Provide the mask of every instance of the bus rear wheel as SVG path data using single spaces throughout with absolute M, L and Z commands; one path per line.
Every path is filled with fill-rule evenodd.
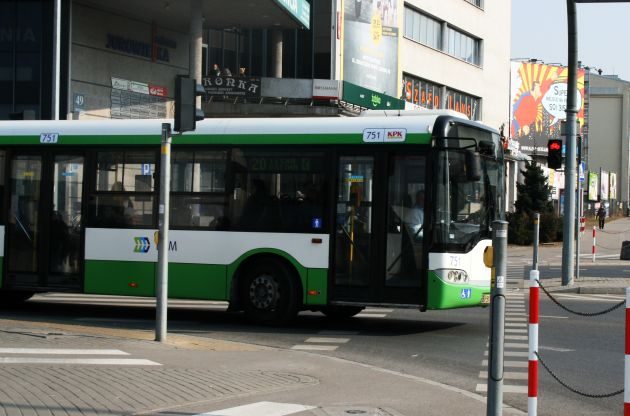
M 248 267 L 243 277 L 240 293 L 244 311 L 248 319 L 256 323 L 271 324 L 280 324 L 285 323 L 295 318 L 298 310 L 299 294 L 296 281 L 288 268 L 279 262 L 271 260 L 263 260 L 255 263 Z
M 337 320 L 347 319 L 352 317 L 364 310 L 364 307 L 356 306 L 328 306 L 321 311 L 329 318 Z

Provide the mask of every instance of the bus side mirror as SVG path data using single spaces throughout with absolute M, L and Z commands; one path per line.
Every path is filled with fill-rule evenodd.
M 481 158 L 479 152 L 473 151 L 471 150 L 466 152 L 466 175 L 468 180 L 476 182 L 480 180 L 482 176 Z

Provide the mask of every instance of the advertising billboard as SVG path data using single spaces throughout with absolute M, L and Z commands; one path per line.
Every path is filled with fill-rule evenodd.
M 397 86 L 398 80 L 399 13 L 402 1 L 398 0 L 377 1 L 355 0 L 345 0 L 343 10 L 343 61 L 342 79 L 346 81 L 368 89 L 394 97 L 398 97 L 400 93 Z
M 588 175 L 588 200 L 591 201 L 597 201 L 598 199 L 598 174 L 594 172 L 589 172 Z
M 512 62 L 511 69 L 511 103 L 510 114 L 511 118 L 510 129 L 511 139 L 519 141 L 521 153 L 530 154 L 547 155 L 547 140 L 552 139 L 561 139 L 560 121 L 566 119 L 568 69 L 565 67 L 526 62 Z M 577 117 L 580 126 L 584 126 L 584 69 L 578 69 L 578 88 L 576 99 L 579 110 Z
M 617 199 L 617 191 L 616 193 L 617 187 L 617 177 L 616 173 L 610 173 L 610 184 L 609 197 L 612 201 Z
M 601 201 L 605 201 L 609 200 L 609 173 L 606 171 L 600 170 L 600 197 Z

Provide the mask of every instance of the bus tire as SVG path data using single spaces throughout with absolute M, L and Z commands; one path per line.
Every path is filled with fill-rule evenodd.
M 272 259 L 262 259 L 251 264 L 245 271 L 240 287 L 240 297 L 246 317 L 256 323 L 277 325 L 288 322 L 295 318 L 300 303 L 298 285 L 296 279 L 288 268 L 280 262 Z
M 0 305 L 11 306 L 19 305 L 32 297 L 36 293 L 31 291 L 6 290 L 0 290 Z
M 352 317 L 356 315 L 365 309 L 364 307 L 356 306 L 338 306 L 334 305 L 325 307 L 322 311 L 326 317 L 331 319 L 338 320 L 347 319 Z

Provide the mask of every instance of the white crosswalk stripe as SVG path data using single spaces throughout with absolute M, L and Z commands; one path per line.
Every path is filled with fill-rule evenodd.
M 197 414 L 196 416 L 249 416 L 253 415 L 260 416 L 285 416 L 314 409 L 317 407 L 298 404 L 285 403 L 269 402 L 264 401 L 220 410 Z
M 0 354 L 9 356 L 0 356 L 0 364 L 40 364 L 63 365 L 86 365 L 141 366 L 161 366 L 161 364 L 147 359 L 131 358 L 100 358 L 103 356 L 127 356 L 130 354 L 121 350 L 107 349 L 76 349 L 70 348 L 66 349 L 56 348 L 0 348 Z M 90 356 L 100 356 L 99 358 L 89 357 Z M 58 357 L 65 354 L 68 357 Z M 76 356 L 82 356 L 78 359 Z

